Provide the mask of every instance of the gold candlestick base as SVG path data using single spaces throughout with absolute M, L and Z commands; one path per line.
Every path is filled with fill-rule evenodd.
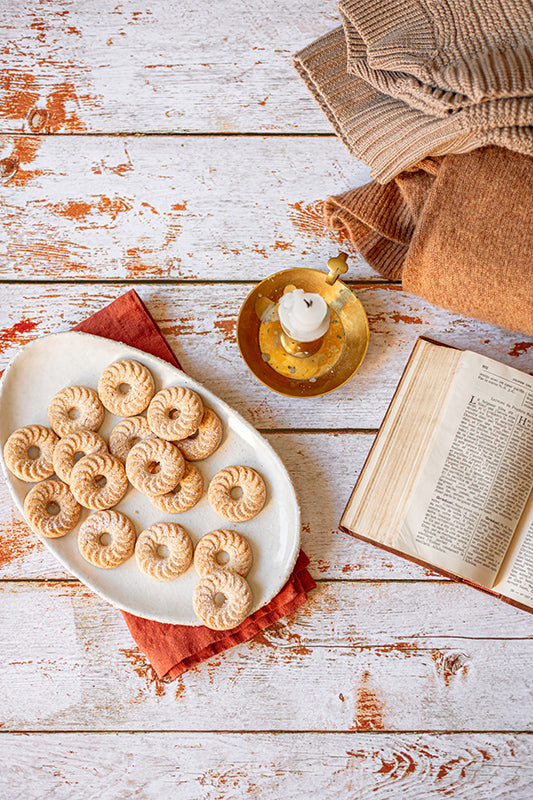
M 276 273 L 259 284 L 246 299 L 241 309 L 237 324 L 237 339 L 241 355 L 256 378 L 278 393 L 296 397 L 318 396 L 334 390 L 347 381 L 359 367 L 363 360 L 368 346 L 369 330 L 366 314 L 360 302 L 345 284 L 336 279 L 330 286 L 323 271 L 302 268 L 297 268 Z M 277 314 L 277 304 L 282 294 L 288 289 L 301 288 L 306 292 L 319 293 L 328 304 L 331 314 L 331 324 L 325 335 L 314 343 L 318 347 L 310 352 L 303 352 L 311 343 L 294 342 L 283 332 Z
M 296 340 L 289 336 L 281 325 L 280 342 L 284 350 L 289 354 L 299 358 L 306 358 L 316 353 L 320 348 L 324 339 L 324 335 L 312 341 L 307 342 L 303 342 Z

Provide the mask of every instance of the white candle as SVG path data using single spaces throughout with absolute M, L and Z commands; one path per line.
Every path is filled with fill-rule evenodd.
M 330 324 L 330 311 L 326 302 L 319 294 L 306 292 L 302 289 L 295 289 L 284 294 L 278 302 L 278 314 L 281 325 L 286 334 L 296 341 L 305 342 L 314 341 L 326 333 Z

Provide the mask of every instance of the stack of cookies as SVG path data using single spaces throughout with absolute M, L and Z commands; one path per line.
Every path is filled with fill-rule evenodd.
M 113 569 L 134 555 L 138 570 L 157 581 L 170 581 L 184 573 L 193 562 L 194 545 L 185 528 L 174 522 L 155 522 L 137 536 L 134 524 L 124 513 L 112 509 L 121 501 L 130 486 L 148 497 L 155 509 L 166 514 L 179 514 L 195 506 L 204 494 L 204 481 L 199 469 L 192 462 L 207 458 L 218 448 L 223 436 L 222 422 L 193 389 L 174 385 L 156 393 L 154 379 L 148 367 L 129 358 L 111 363 L 100 376 L 97 390 L 84 386 L 68 386 L 55 394 L 47 408 L 50 427 L 32 423 L 11 433 L 4 447 L 4 460 L 11 473 L 21 480 L 35 483 L 24 499 L 24 514 L 33 531 L 49 539 L 64 536 L 78 525 L 82 507 L 93 511 L 78 529 L 78 546 L 83 557 L 96 567 Z M 197 544 L 194 564 L 201 578 L 193 597 L 195 611 L 204 624 L 221 630 L 233 627 L 248 615 L 252 605 L 251 591 L 244 578 L 252 564 L 251 547 L 239 533 L 224 529 L 207 533 Z M 213 510 L 225 520 L 240 522 L 254 517 L 263 507 L 267 496 L 263 478 L 253 468 L 232 464 L 213 476 L 206 495 Z M 106 411 L 123 418 L 111 431 L 108 443 L 97 431 L 103 423 Z

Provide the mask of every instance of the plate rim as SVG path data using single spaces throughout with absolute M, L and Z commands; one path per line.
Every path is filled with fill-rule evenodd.
M 292 496 L 295 514 L 295 532 L 292 553 L 286 564 L 282 579 L 277 582 L 276 587 L 259 606 L 253 608 L 252 615 L 264 607 L 278 594 L 289 579 L 298 558 L 301 546 L 301 508 L 292 479 L 282 459 L 270 443 L 259 431 L 228 403 L 182 369 L 159 357 L 123 342 L 94 334 L 80 331 L 64 331 L 52 333 L 33 339 L 17 351 L 7 364 L 0 379 L 0 414 L 4 399 L 8 377 L 22 354 L 36 344 L 50 339 L 67 338 L 77 338 L 88 341 L 97 340 L 125 348 L 133 354 L 138 354 L 139 359 L 148 357 L 166 369 L 170 368 L 207 399 L 207 404 L 213 400 L 224 408 L 225 413 L 233 416 L 250 432 L 261 439 L 263 445 L 270 454 L 285 478 Z M 133 610 L 117 603 L 105 590 L 78 575 L 68 560 L 61 557 L 50 545 L 51 541 L 31 529 L 27 522 L 23 512 L 23 506 L 12 482 L 11 474 L 4 461 L 3 450 L 4 442 L 0 441 L 0 466 L 11 496 L 21 514 L 23 520 L 33 535 L 37 536 L 56 560 L 79 581 L 100 597 L 122 611 L 153 621 L 196 627 L 202 626 L 201 622 L 180 622 L 163 614 L 140 614 L 138 609 Z M 29 486 L 38 482 L 26 482 Z

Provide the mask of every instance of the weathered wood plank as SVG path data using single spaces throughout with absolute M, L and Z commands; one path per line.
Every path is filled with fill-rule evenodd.
M 528 371 L 533 370 L 533 339 L 441 310 L 403 292 L 396 286 L 355 287 L 368 315 L 371 329 L 369 351 L 359 371 L 348 383 L 328 395 L 311 399 L 286 398 L 269 390 L 254 378 L 240 356 L 235 337 L 235 327 L 239 310 L 252 286 L 248 284 L 227 285 L 181 284 L 175 285 L 138 283 L 135 287 L 148 306 L 186 371 L 227 402 L 259 429 L 274 428 L 376 429 L 381 422 L 416 339 L 420 335 L 430 335 L 460 347 L 468 347 Z M 4 367 L 23 344 L 36 337 L 70 328 L 129 289 L 119 285 L 42 285 L 0 284 L 0 367 Z
M 533 617 L 469 587 L 451 583 L 396 582 L 386 583 L 345 582 L 321 583 L 301 610 L 255 639 L 195 668 L 170 685 L 159 681 L 131 639 L 119 612 L 79 585 L 18 582 L 1 584 L 0 624 L 3 659 L 0 668 L 0 716 L 6 730 L 202 730 L 437 731 L 530 730 L 532 726 L 530 661 L 533 654 Z
M 299 266 L 325 269 L 328 259 L 339 251 L 339 237 L 325 230 L 321 205 L 328 195 L 369 181 L 369 169 L 352 158 L 337 139 L 280 137 L 50 137 L 0 136 L 0 166 L 4 171 L 0 217 L 3 234 L 0 249 L 0 278 L 40 279 L 223 279 L 257 280 L 279 270 Z M 352 254 L 348 278 L 377 277 L 347 241 L 341 241 L 343 249 Z
M 335 434 L 284 433 L 266 435 L 285 463 L 294 481 L 302 512 L 302 547 L 311 559 L 310 572 L 317 578 L 397 579 L 430 579 L 434 574 L 429 571 L 337 531 L 337 526 L 355 480 L 374 438 L 372 434 Z M 6 483 L 0 482 L 0 579 L 56 579 L 70 576 L 24 523 L 9 494 Z
M 118 4 L 105 0 L 74 4 L 68 0 L 57 0 L 52 4 L 31 0 L 23 4 L 3 3 L 0 9 L 0 91 L 2 95 L 1 130 L 35 132 L 111 132 L 266 131 L 331 132 L 331 128 L 292 67 L 290 55 L 340 23 L 333 1 L 306 0 L 295 9 L 291 0 L 243 2 L 239 0 L 215 0 L 208 4 L 187 5 L 179 0 L 153 0 L 149 6 L 136 1 Z
M 265 800 L 298 800 L 309 795 L 325 800 L 350 797 L 410 800 L 440 798 L 444 795 L 479 800 L 530 800 L 533 777 L 533 739 L 526 734 L 324 734 L 245 734 L 173 733 L 102 734 L 2 734 L 0 753 L 0 786 L 8 798 L 40 798 L 48 795 L 56 800 L 70 800 L 75 795 L 109 800 L 139 798 L 151 800 L 178 795 L 183 800 L 226 800 L 247 797 Z

